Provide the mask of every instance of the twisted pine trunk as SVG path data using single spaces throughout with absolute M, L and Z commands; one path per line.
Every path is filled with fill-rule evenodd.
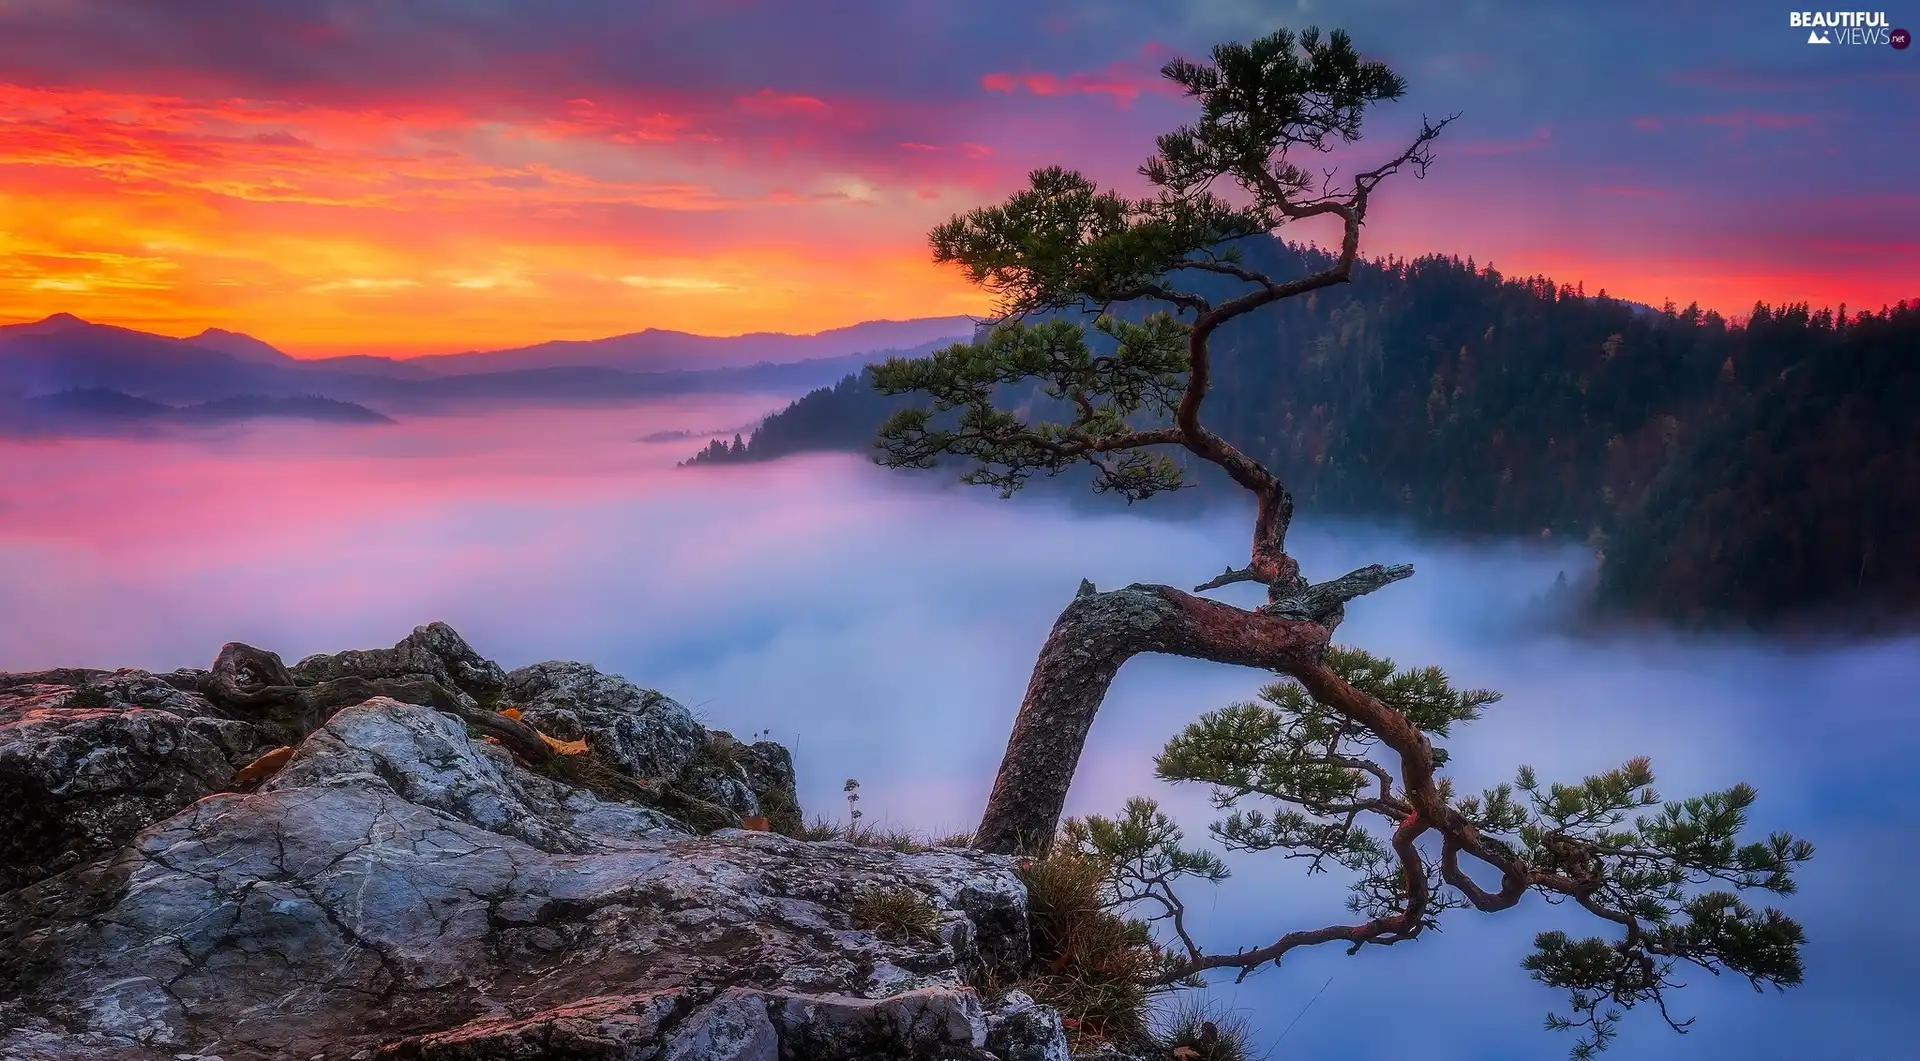
M 1165 586 L 1138 584 L 1101 594 L 1084 581 L 1079 595 L 1060 615 L 1040 653 L 974 842 L 977 849 L 1004 854 L 1045 854 L 1055 832 L 1093 720 L 1120 665 L 1136 654 L 1155 652 L 1274 670 L 1317 660 L 1331 638 L 1328 629 L 1310 621 L 1243 610 Z
M 1163 653 L 1290 674 L 1314 687 L 1327 680 L 1321 660 L 1349 601 L 1413 574 L 1411 565 L 1371 565 L 1323 583 L 1305 585 L 1291 559 L 1279 554 L 1284 563 L 1267 562 L 1263 570 L 1229 571 L 1199 588 L 1206 589 L 1241 581 L 1268 582 L 1269 602 L 1251 612 L 1162 585 L 1137 584 L 1102 594 L 1084 580 L 1077 596 L 1060 615 L 1040 653 L 974 842 L 978 849 L 1001 854 L 1045 854 L 1052 841 L 1093 720 L 1120 665 L 1138 653 Z M 1276 569 L 1287 575 L 1283 582 L 1268 581 Z

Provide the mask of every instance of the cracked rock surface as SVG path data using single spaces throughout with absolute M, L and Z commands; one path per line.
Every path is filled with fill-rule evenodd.
M 7 876 L 0 893 L 0 1058 L 53 1059 L 460 1059 L 592 1058 L 769 1061 L 871 1057 L 979 1059 L 1066 1057 L 1058 1016 L 1014 995 L 1001 1011 L 988 1011 L 969 984 L 1017 972 L 1028 959 L 1026 897 L 1008 858 L 952 849 L 906 854 L 734 829 L 700 837 L 656 809 L 609 801 L 521 768 L 503 748 L 473 738 L 455 716 L 381 697 L 339 710 L 302 740 L 287 765 L 253 792 L 226 791 L 235 768 L 262 750 L 243 722 L 222 717 L 193 691 L 200 676 L 122 671 L 0 676 L 0 780 L 63 806 L 71 824 L 33 844 L 0 837 Z M 692 747 L 619 721 L 627 715 L 676 714 L 629 684 L 580 665 L 544 664 L 509 673 L 458 652 L 451 629 L 433 635 L 445 677 L 471 696 L 498 690 L 574 714 L 590 743 L 595 735 L 672 777 L 702 770 L 737 780 L 792 779 L 790 759 L 759 744 L 709 752 L 713 737 L 694 725 Z M 870 890 L 913 889 L 938 911 L 938 933 L 909 939 L 860 927 L 851 911 Z M 421 665 L 365 653 L 352 669 Z M 296 669 L 329 674 L 325 665 L 308 658 Z
M 227 786 L 236 766 L 259 741 L 250 726 L 220 717 L 200 695 L 184 692 L 143 671 L 89 671 L 0 676 L 0 892 L 31 883 L 117 850 L 147 825 Z

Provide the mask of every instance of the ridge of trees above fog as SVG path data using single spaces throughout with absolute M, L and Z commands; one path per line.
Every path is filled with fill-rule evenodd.
M 1899 530 L 1920 520 L 1920 429 L 1909 415 L 1920 395 L 1920 304 L 1906 302 L 1871 313 L 1758 305 L 1744 324 L 1694 306 L 1653 310 L 1537 277 L 1508 278 L 1469 259 L 1429 256 L 1355 263 L 1351 283 L 1288 300 L 1223 326 L 1216 338 L 1211 414 L 1221 434 L 1283 476 L 1308 511 L 1386 517 L 1444 533 L 1537 537 L 1586 543 L 1601 557 L 1598 602 L 1607 610 L 1700 624 L 1876 620 L 1920 606 L 1920 545 Z M 769 459 L 805 451 L 871 452 L 877 425 L 916 399 L 880 395 L 864 374 L 815 391 L 764 422 L 741 449 L 715 442 L 693 462 Z M 1241 242 L 1247 266 L 1274 275 L 1307 275 L 1334 260 L 1317 250 L 1262 237 Z M 1233 492 L 1203 469 L 1173 507 Z M 1044 411 L 1052 402 L 1031 382 L 1001 400 Z M 1232 293 L 1235 282 L 1210 276 L 1188 285 L 1209 294 Z M 1117 315 L 1140 320 L 1146 307 L 1128 305 Z

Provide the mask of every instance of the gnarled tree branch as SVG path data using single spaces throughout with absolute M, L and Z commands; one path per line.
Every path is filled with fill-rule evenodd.
M 1271 582 L 1253 566 L 1241 569 L 1227 568 L 1222 574 L 1196 587 L 1194 592 L 1202 592 L 1241 582 L 1261 582 L 1269 587 L 1269 602 L 1258 610 L 1264 613 L 1314 622 L 1331 630 L 1344 618 L 1344 603 L 1412 575 L 1412 565 L 1385 566 L 1376 564 L 1350 572 L 1338 578 L 1302 588 L 1286 582 Z
M 1344 606 L 1349 601 L 1411 576 L 1413 571 L 1412 565 L 1396 565 L 1386 566 L 1374 564 L 1329 581 L 1311 585 L 1291 595 L 1274 596 L 1279 587 L 1270 585 L 1270 602 L 1259 609 L 1263 613 L 1311 621 L 1330 630 L 1336 628 L 1344 617 Z

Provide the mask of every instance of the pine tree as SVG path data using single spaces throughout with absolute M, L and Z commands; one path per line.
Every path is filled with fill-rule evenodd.
M 1499 698 L 1487 690 L 1456 690 L 1439 669 L 1398 670 L 1391 661 L 1330 643 L 1349 602 L 1412 575 L 1411 567 L 1374 565 L 1313 584 L 1285 548 L 1295 497 L 1267 465 L 1206 427 L 1199 414 L 1215 385 L 1212 343 L 1223 325 L 1269 306 L 1354 282 L 1359 239 L 1373 194 L 1391 175 L 1424 172 L 1447 119 L 1429 123 L 1393 158 L 1336 186 L 1300 162 L 1358 136 L 1364 111 L 1403 94 L 1405 83 L 1382 63 L 1362 61 L 1346 34 L 1309 30 L 1214 48 L 1211 64 L 1175 59 L 1162 72 L 1201 107 L 1198 121 L 1165 135 L 1141 171 L 1155 191 L 1129 199 L 1063 167 L 1038 170 L 1006 203 L 957 216 L 931 233 L 934 257 L 998 296 L 997 323 L 982 337 L 919 360 L 893 359 L 873 370 L 877 390 L 931 400 L 893 415 L 879 430 L 882 464 L 929 469 L 945 456 L 972 462 L 963 480 L 1011 495 L 1034 477 L 1087 468 L 1095 489 L 1137 501 L 1185 486 L 1190 466 L 1211 466 L 1256 502 L 1248 562 L 1188 591 L 1141 583 L 1103 593 L 1085 581 L 1043 645 L 975 839 L 984 850 L 1041 856 L 1058 844 L 1104 859 L 1114 900 L 1158 906 L 1176 932 L 1158 985 L 1188 983 L 1214 969 L 1247 974 L 1300 948 L 1339 941 L 1353 950 L 1420 937 L 1451 910 L 1507 911 L 1533 891 L 1593 915 L 1605 937 L 1542 932 L 1524 966 L 1541 982 L 1568 991 L 1571 1012 L 1549 1026 L 1580 1030 L 1575 1057 L 1606 1047 L 1622 1009 L 1665 1002 L 1679 967 L 1736 971 L 1757 985 L 1799 983 L 1801 928 L 1776 910 L 1751 910 L 1734 893 L 1754 888 L 1786 894 L 1812 847 L 1785 835 L 1739 844 L 1754 793 L 1748 786 L 1663 805 L 1644 758 L 1573 784 L 1541 784 L 1530 770 L 1479 796 L 1455 795 L 1437 739 L 1476 719 Z M 1254 703 L 1206 714 L 1168 744 L 1155 765 L 1164 780 L 1208 785 L 1227 816 L 1212 832 L 1231 850 L 1278 850 L 1355 874 L 1354 922 L 1287 932 L 1263 946 L 1210 955 L 1193 942 L 1173 880 L 1225 876 L 1213 856 L 1180 847 L 1182 835 L 1148 800 L 1134 800 L 1120 819 L 1059 820 L 1091 724 L 1119 666 L 1146 651 L 1264 669 L 1281 677 Z M 1241 243 L 1312 216 L 1337 219 L 1344 233 L 1337 256 L 1301 255 L 1314 271 L 1285 280 L 1247 264 Z M 1194 595 L 1241 581 L 1265 585 L 1267 603 L 1248 611 Z M 1438 432 L 1459 430 L 1459 379 L 1434 376 L 1434 393 L 1450 408 Z M 1050 404 L 1005 402 L 1010 390 L 1035 384 Z M 1165 307 L 1141 318 L 1114 309 L 1141 299 Z M 1448 263 L 1460 284 L 1479 274 L 1471 260 Z M 1435 340 L 1451 374 L 1466 360 Z M 1465 865 L 1498 875 L 1489 891 Z M 1230 201 L 1212 190 L 1230 182 L 1240 193 Z M 1237 809 L 1255 799 L 1276 809 Z

